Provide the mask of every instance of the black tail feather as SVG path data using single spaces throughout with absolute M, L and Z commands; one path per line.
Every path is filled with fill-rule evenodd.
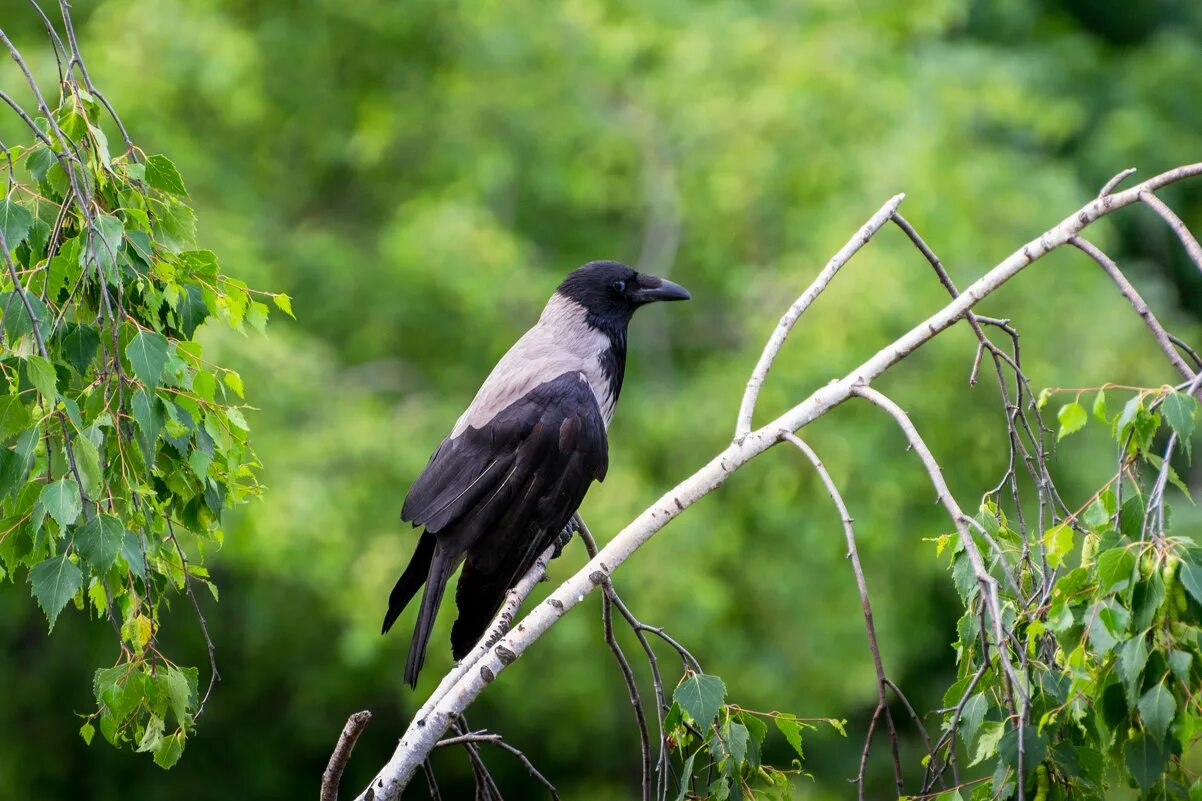
M 429 569 L 426 579 L 426 588 L 424 592 L 406 664 L 405 681 L 412 687 L 416 687 L 417 679 L 423 665 L 428 642 L 445 588 L 451 574 L 456 566 L 456 562 L 439 542 L 435 544 L 429 563 Z
M 483 574 L 474 569 L 469 559 L 461 573 L 456 595 L 456 604 L 458 608 L 458 616 L 452 628 L 451 639 L 453 657 L 457 660 L 464 658 L 475 646 L 501 607 L 509 587 L 507 582 L 496 575 Z
M 390 594 L 388 609 L 382 625 L 382 634 L 387 633 L 407 605 L 426 580 L 435 545 L 435 536 L 423 531 L 411 560 Z

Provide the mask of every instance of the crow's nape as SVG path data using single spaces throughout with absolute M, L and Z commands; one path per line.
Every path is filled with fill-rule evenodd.
M 407 659 L 405 673 L 405 682 L 415 689 L 419 673 L 423 666 L 426 649 L 445 588 L 451 574 L 457 566 L 458 561 L 441 542 L 435 541 L 425 582 L 426 586 L 422 599 Z
M 382 626 L 382 635 L 387 633 L 416 593 L 425 582 L 435 548 L 435 536 L 423 531 L 413 555 L 405 570 L 396 583 L 390 595 L 388 607 Z

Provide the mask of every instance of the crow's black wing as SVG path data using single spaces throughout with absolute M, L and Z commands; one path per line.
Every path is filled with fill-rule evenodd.
M 568 372 L 540 385 L 512 403 L 481 428 L 468 428 L 457 437 L 444 440 L 408 493 L 400 517 L 435 534 L 451 526 L 458 530 L 452 535 L 466 547 L 491 526 L 515 503 L 525 508 L 535 496 L 545 505 L 555 506 L 555 499 L 542 497 L 535 484 L 555 478 L 550 484 L 586 488 L 591 481 L 603 479 L 607 469 L 607 447 L 605 429 L 593 392 L 580 372 Z
M 498 415 L 486 428 L 495 425 L 493 441 L 505 441 L 511 450 L 502 456 L 494 454 L 489 459 L 508 465 L 496 481 L 488 480 L 490 489 L 478 495 L 473 487 L 474 503 L 444 529 L 440 535 L 466 551 L 466 562 L 455 594 L 459 615 L 452 633 L 453 651 L 457 658 L 466 653 L 478 639 L 501 604 L 506 592 L 555 538 L 579 506 L 592 481 L 604 479 L 607 469 L 607 446 L 605 426 L 593 392 L 579 374 L 568 373 L 542 385 Z

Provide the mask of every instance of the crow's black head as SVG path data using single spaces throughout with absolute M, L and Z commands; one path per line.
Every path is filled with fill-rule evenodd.
M 557 293 L 580 304 L 587 310 L 592 321 L 603 321 L 610 324 L 626 324 L 639 306 L 656 301 L 687 300 L 691 297 L 687 290 L 672 282 L 655 276 L 639 273 L 631 267 L 613 261 L 595 261 L 584 265 L 570 273 L 558 287 Z

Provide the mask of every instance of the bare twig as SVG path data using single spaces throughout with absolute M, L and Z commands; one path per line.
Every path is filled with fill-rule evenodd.
M 1202 247 L 1183 222 L 1170 208 L 1154 195 L 1151 189 L 1146 189 L 1140 193 L 1140 200 L 1156 212 L 1169 226 L 1178 237 L 1190 258 L 1198 269 L 1202 272 Z
M 352 714 L 348 719 L 332 753 L 322 777 L 320 797 L 321 801 L 336 801 L 341 778 L 356 742 L 371 720 L 372 714 L 368 709 Z
M 441 794 L 431 765 L 429 759 L 425 759 L 422 766 L 427 782 L 427 786 L 431 801 L 441 801 Z
M 866 582 L 860 562 L 854 534 L 853 520 L 833 479 L 817 455 L 808 444 L 791 432 L 782 433 L 782 439 L 794 445 L 809 460 L 825 486 L 840 516 L 847 545 L 847 557 L 851 564 L 860 598 L 870 651 L 876 676 L 877 707 L 873 718 L 883 715 L 889 732 L 898 797 L 905 795 L 897 732 L 888 703 L 886 688 L 890 683 L 885 672 L 876 634 L 874 620 Z M 864 762 L 857 780 L 858 799 L 864 799 Z
M 505 742 L 501 735 L 483 731 L 470 732 L 439 740 L 434 747 L 444 747 L 458 745 L 470 746 L 480 743 L 485 743 L 493 745 L 506 751 L 519 760 L 531 776 L 540 782 L 547 790 L 553 801 L 559 801 L 559 797 L 556 789 L 552 783 L 540 772 L 535 767 L 525 754 L 519 749 L 510 744 Z
M 898 194 L 885 203 L 830 260 L 811 284 L 785 313 L 767 342 L 746 386 L 738 415 L 735 436 L 737 441 L 748 435 L 752 427 L 752 420 L 760 390 L 775 359 L 799 318 L 829 284 L 839 270 L 852 258 L 891 217 L 904 198 L 904 194 Z
M 169 516 L 165 516 L 169 537 L 181 561 L 181 567 L 184 578 L 185 589 L 198 620 L 206 645 L 210 668 L 210 680 L 204 695 L 199 702 L 194 718 L 199 718 L 204 709 L 216 683 L 220 678 L 216 661 L 216 649 L 208 629 L 207 623 L 195 594 L 189 569 L 188 561 L 174 531 L 173 525 Z
M 1100 198 L 1109 194 L 1115 189 L 1129 176 L 1137 172 L 1137 168 L 1126 168 L 1115 175 L 1104 184 L 1097 195 Z
M 1069 239 L 1069 243 L 1091 257 L 1104 270 L 1152 333 L 1171 364 L 1188 380 L 1193 378 L 1194 373 L 1179 355 L 1174 347 L 1173 341 L 1152 312 L 1144 300 L 1130 283 L 1114 261 L 1094 245 L 1082 237 L 1074 236 Z
M 1025 684 L 1008 658 L 1004 645 L 1008 635 L 1003 624 L 996 579 L 985 568 L 980 552 L 966 526 L 973 521 L 964 514 L 948 488 L 940 467 L 904 410 L 883 394 L 866 385 L 853 390 L 853 394 L 859 395 L 889 413 L 901 428 L 911 447 L 923 461 L 939 501 L 943 504 L 958 532 L 960 542 L 968 556 L 991 619 L 1000 662 L 1011 682 L 1011 691 L 1020 696 L 1019 708 L 1015 710 L 1018 730 L 1018 797 L 1023 798 L 1023 748 L 1022 731 L 1025 721 L 1028 698 L 1024 689 Z
M 650 801 L 652 792 L 651 779 L 651 760 L 650 739 L 643 704 L 632 668 L 614 633 L 612 619 L 612 614 L 616 592 L 610 579 L 606 578 L 602 599 L 602 617 L 605 641 L 612 652 L 622 674 L 630 703 L 634 711 L 640 740 L 642 801 Z M 577 528 L 591 558 L 598 554 L 595 541 L 580 517 L 576 515 Z M 662 685 L 656 688 L 657 699 L 660 704 L 659 718 L 660 722 L 661 752 L 663 739 L 662 722 Z M 642 632 L 635 628 L 635 632 L 642 640 Z M 645 648 L 653 658 L 653 652 Z

